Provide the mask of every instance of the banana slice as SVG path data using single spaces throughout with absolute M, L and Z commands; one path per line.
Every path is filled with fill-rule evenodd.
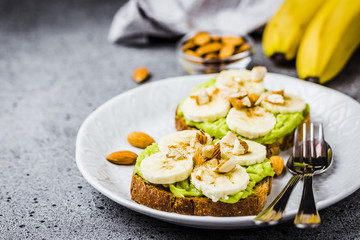
M 237 137 L 236 134 L 235 134 L 231 132 L 227 132 L 229 133 L 220 140 L 220 145 L 221 153 L 227 157 L 227 158 L 231 158 L 235 160 L 239 165 L 246 166 L 252 165 L 258 163 L 260 163 L 264 161 L 266 157 L 266 147 L 260 144 L 253 141 L 247 140 L 240 140 L 245 142 L 246 143 L 248 147 L 245 153 L 244 154 L 234 151 L 236 147 L 236 143 L 239 142 Z
M 160 139 L 158 143 L 159 151 L 167 153 L 173 150 L 187 154 L 194 154 L 197 148 L 202 145 L 206 145 L 211 144 L 212 140 L 209 134 L 202 132 L 198 130 L 182 130 L 184 131 L 179 131 L 168 135 Z M 200 137 L 203 140 L 199 140 Z
M 299 97 L 295 95 L 291 94 L 285 94 L 283 98 L 284 99 L 283 103 L 278 103 L 276 98 L 278 94 L 266 94 L 262 101 L 263 106 L 268 110 L 274 113 L 288 113 L 301 112 L 305 109 L 306 105 L 305 101 Z
M 218 166 L 218 160 L 213 159 L 195 168 L 191 174 L 191 180 L 192 184 L 206 196 L 216 203 L 220 198 L 224 199 L 228 199 L 228 195 L 234 194 L 242 190 L 246 189 L 249 182 L 249 176 L 244 168 L 236 164 L 234 168 L 230 171 L 226 173 L 218 173 L 213 170 Z
M 237 110 L 234 108 L 231 109 L 227 115 L 226 122 L 229 128 L 242 136 L 246 137 L 251 139 L 260 137 L 265 135 L 271 131 L 274 127 L 276 123 L 276 119 L 272 113 L 265 111 L 265 109 L 260 107 L 256 107 L 252 108 L 245 108 L 241 110 Z
M 216 87 L 220 89 L 227 95 L 231 95 L 235 93 L 242 92 L 248 92 L 249 94 L 253 93 L 259 95 L 261 95 L 264 91 L 264 85 L 263 81 L 252 81 L 252 72 L 248 70 L 224 70 L 218 74 L 216 81 Z
M 218 92 L 211 95 L 208 102 L 206 100 L 204 104 L 199 104 L 199 96 L 201 99 L 205 98 L 203 94 L 203 89 L 198 91 L 193 94 L 198 97 L 197 99 L 190 97 L 186 98 L 183 104 L 183 113 L 186 118 L 195 122 L 199 122 L 214 121 L 218 119 L 226 116 L 230 108 L 230 102 L 223 95 Z
M 158 184 L 170 184 L 181 181 L 187 179 L 190 175 L 193 168 L 193 161 L 191 156 L 184 155 L 180 158 L 169 157 L 167 153 L 159 152 L 158 153 L 151 155 L 143 160 L 140 165 L 140 171 L 142 175 L 145 179 L 151 183 Z

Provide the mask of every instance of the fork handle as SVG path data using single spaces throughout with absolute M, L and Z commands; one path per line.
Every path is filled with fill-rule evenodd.
M 282 215 L 286 207 L 289 198 L 292 191 L 298 182 L 301 177 L 301 175 L 293 175 L 284 188 L 273 201 L 268 207 L 261 212 L 255 217 L 254 222 L 259 225 L 264 224 L 274 224 L 278 222 L 282 217 Z
M 318 212 L 316 206 L 313 193 L 313 189 L 312 185 L 313 175 L 312 173 L 308 173 L 303 175 L 303 191 L 301 201 L 298 212 L 293 223 L 299 228 L 315 227 L 319 225 L 321 220 Z

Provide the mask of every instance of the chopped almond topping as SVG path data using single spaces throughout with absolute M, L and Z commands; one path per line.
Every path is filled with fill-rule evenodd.
M 253 67 L 253 68 L 251 72 L 251 80 L 254 81 L 260 81 L 264 78 L 266 73 L 267 73 L 267 68 L 263 66 L 257 66 Z
M 238 138 L 234 141 L 233 147 L 233 151 L 231 152 L 235 155 L 242 155 L 247 153 L 248 152 L 248 148 L 249 148 L 247 143 L 244 141 Z
M 230 102 L 235 109 L 239 110 L 245 107 L 251 107 L 253 106 L 253 102 L 249 97 L 247 92 L 238 92 L 240 93 L 232 94 L 230 97 Z
M 214 150 L 210 158 L 211 159 L 215 159 L 213 158 L 217 159 L 221 159 L 221 155 L 220 144 L 218 143 L 214 146 Z
M 248 96 L 248 93 L 244 91 L 240 91 L 240 92 L 235 93 L 230 96 L 230 97 L 239 98 L 240 99 Z
M 215 149 L 214 145 L 207 145 L 203 147 L 202 150 L 202 156 L 206 158 L 207 159 L 211 159 L 211 157 Z
M 276 91 L 272 91 L 269 93 L 274 94 L 278 94 L 282 96 L 284 96 L 284 90 L 283 89 L 281 90 Z
M 231 99 L 230 97 L 230 102 L 233 107 L 237 110 L 239 110 L 243 108 L 242 101 L 240 99 L 232 97 Z
M 190 98 L 195 99 L 198 106 L 199 105 L 203 105 L 210 102 L 210 97 L 207 91 L 205 90 L 207 89 L 203 89 L 199 90 L 196 94 L 197 95 L 191 95 Z
M 232 158 L 228 158 L 226 159 L 221 161 L 216 168 L 213 169 L 214 172 L 219 173 L 225 173 L 229 172 L 235 168 L 236 166 L 236 161 Z
M 251 107 L 252 105 L 252 104 L 249 98 L 247 97 L 245 97 L 241 99 L 243 106 L 247 107 Z
M 267 93 L 262 93 L 257 100 L 254 105 L 257 106 L 261 104 L 261 103 L 267 95 Z
M 197 148 L 197 149 L 193 157 L 193 161 L 195 162 L 195 165 L 199 166 L 203 164 L 206 160 L 202 155 L 202 147 L 201 147 Z
M 259 95 L 252 93 L 253 94 L 249 94 L 248 97 L 252 103 L 252 105 L 256 105 L 255 104 L 259 98 Z
M 200 143 L 201 144 L 203 145 L 207 143 L 208 139 L 204 132 L 200 130 L 200 131 L 196 133 L 196 138 Z
M 224 143 L 228 145 L 232 145 L 233 143 L 237 138 L 236 134 L 230 131 L 228 131 L 228 133 L 221 139 L 221 143 Z
M 284 97 L 282 95 L 278 94 L 271 94 L 267 96 L 266 101 L 269 102 L 273 104 L 283 104 L 285 101 Z
M 214 87 L 210 87 L 206 89 L 207 92 L 210 97 L 210 100 L 214 94 L 215 96 L 219 91 L 219 89 Z

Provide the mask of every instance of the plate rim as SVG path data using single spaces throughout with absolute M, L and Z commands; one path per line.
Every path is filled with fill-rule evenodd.
M 130 89 L 110 98 L 99 106 L 89 114 L 87 116 L 82 123 L 77 134 L 75 156 L 76 164 L 80 172 L 88 183 L 98 191 L 117 203 L 131 210 L 162 220 L 180 225 L 185 225 L 198 228 L 208 228 L 205 226 L 182 224 L 179 221 L 198 221 L 203 224 L 209 223 L 207 224 L 215 223 L 220 224 L 223 229 L 227 227 L 222 224 L 231 224 L 238 223 L 240 225 L 236 227 L 231 226 L 226 229 L 234 229 L 256 227 L 261 227 L 254 224 L 248 225 L 242 225 L 242 223 L 249 221 L 253 222 L 254 215 L 248 216 L 225 217 L 205 216 L 201 216 L 185 215 L 176 213 L 172 213 L 153 209 L 130 200 L 122 198 L 115 198 L 111 191 L 102 186 L 87 171 L 83 161 L 80 160 L 80 151 L 79 147 L 82 142 L 81 136 L 84 131 L 86 126 L 100 109 L 114 101 L 121 96 L 130 94 L 153 86 L 167 84 L 167 83 L 175 80 L 190 81 L 193 79 L 209 79 L 217 74 L 203 74 L 201 75 L 186 75 L 166 78 Z M 303 84 L 330 91 L 335 94 L 339 94 L 358 105 L 360 111 L 360 103 L 349 96 L 336 90 L 324 86 L 309 82 L 287 75 L 275 73 L 266 73 L 275 78 L 288 78 L 288 80 L 297 82 Z M 320 201 L 316 203 L 319 211 L 344 199 L 352 194 L 360 188 L 360 180 L 357 184 L 347 187 L 345 192 L 336 195 L 332 198 Z M 280 223 L 295 217 L 297 210 L 292 210 L 285 213 Z

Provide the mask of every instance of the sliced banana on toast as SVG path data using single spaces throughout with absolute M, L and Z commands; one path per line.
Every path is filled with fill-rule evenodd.
M 260 144 L 253 141 L 239 139 L 235 134 L 229 131 L 226 136 L 225 136 L 219 141 L 222 155 L 224 155 L 228 158 L 234 159 L 239 165 L 246 166 L 252 165 L 258 163 L 260 163 L 264 161 L 266 157 L 266 147 Z
M 186 154 L 194 154 L 197 148 L 202 145 L 206 145 L 211 144 L 212 140 L 209 134 L 203 132 L 199 130 L 182 130 L 184 131 L 179 131 L 168 135 L 160 139 L 158 143 L 159 150 L 167 153 L 171 151 L 182 151 Z
M 219 160 L 217 159 L 212 159 L 199 166 L 195 168 L 191 174 L 191 181 L 194 186 L 213 201 L 217 201 L 221 198 L 223 199 L 227 199 L 229 195 L 237 193 L 242 190 L 246 189 L 249 182 L 249 176 L 244 168 L 237 164 L 229 164 L 233 166 L 231 170 L 225 173 L 217 171 L 217 169 L 232 160 L 228 159 Z
M 262 80 L 265 74 L 261 75 L 258 71 L 240 70 L 224 70 L 218 74 L 215 85 L 224 92 L 229 95 L 240 92 L 247 92 L 250 94 L 255 94 L 259 95 L 263 93 L 265 88 Z
M 186 118 L 195 122 L 199 122 L 214 121 L 218 119 L 226 116 L 230 108 L 230 103 L 228 99 L 220 93 L 217 88 L 207 88 L 205 89 L 201 89 L 190 96 L 186 98 L 182 106 L 184 115 Z
M 295 95 L 291 94 L 286 94 L 285 95 L 283 91 L 274 91 L 266 93 L 261 97 L 261 102 L 266 109 L 274 113 L 290 113 L 301 112 L 305 109 L 306 105 L 305 101 L 299 97 Z
M 276 118 L 272 113 L 268 112 L 263 108 L 258 106 L 253 108 L 244 108 L 240 110 L 236 110 L 235 108 L 232 108 L 227 115 L 226 122 L 229 128 L 233 131 L 244 137 L 252 139 L 264 136 L 271 131 L 274 127 L 276 123 Z
M 181 181 L 187 179 L 190 175 L 193 168 L 193 163 L 192 156 L 186 155 L 178 155 L 174 156 L 164 152 L 158 152 L 143 159 L 140 165 L 140 171 L 144 179 L 151 183 L 158 184 L 170 184 Z

